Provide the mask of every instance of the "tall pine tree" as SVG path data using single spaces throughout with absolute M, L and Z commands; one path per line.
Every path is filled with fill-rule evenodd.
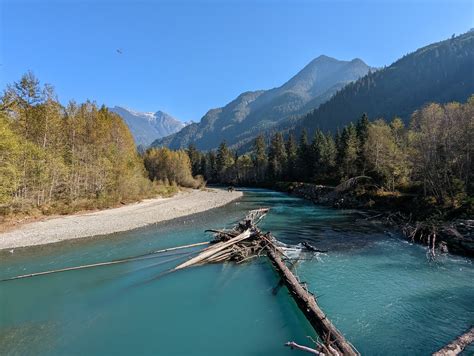
M 274 180 L 278 180 L 282 179 L 283 175 L 287 162 L 287 155 L 284 141 L 283 136 L 279 131 L 273 137 L 270 144 L 268 157 L 269 163 L 269 177 Z

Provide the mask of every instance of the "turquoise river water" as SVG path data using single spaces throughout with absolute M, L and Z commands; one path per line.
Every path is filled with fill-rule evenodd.
M 357 212 L 336 210 L 313 205 L 305 201 L 274 191 L 247 189 L 243 198 L 224 207 L 188 217 L 109 237 L 102 237 L 0 253 L 0 279 L 16 275 L 132 256 L 158 249 L 208 240 L 205 229 L 229 227 L 250 209 L 265 206 L 272 209 L 260 226 L 288 244 L 296 244 L 304 240 L 330 252 L 316 256 L 307 256 L 297 266 L 296 273 L 318 297 L 320 305 L 334 323 L 363 355 L 428 355 L 459 334 L 474 323 L 474 267 L 471 260 L 455 256 L 442 256 L 432 263 L 427 259 L 425 247 L 407 243 L 394 232 L 385 231 L 380 225 L 362 220 Z M 312 346 L 308 336 L 316 336 L 283 287 L 275 297 L 271 290 L 279 281 L 266 257 L 240 265 L 227 264 L 207 265 L 160 276 L 163 272 L 189 257 L 188 252 L 119 265 L 56 274 L 0 283 L 0 355 L 298 355 L 282 345 L 290 340 Z M 472 346 L 465 354 L 473 354 Z

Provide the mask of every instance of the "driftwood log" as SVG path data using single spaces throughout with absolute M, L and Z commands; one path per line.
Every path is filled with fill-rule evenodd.
M 141 255 L 124 258 L 111 261 L 104 262 L 100 262 L 96 263 L 58 269 L 45 271 L 26 274 L 7 278 L 0 280 L 2 282 L 11 281 L 21 279 L 47 275 L 57 273 L 66 272 L 85 269 L 101 267 L 138 261 L 157 258 L 159 254 L 178 250 L 191 248 L 210 244 L 209 240 L 205 242 L 202 242 L 158 250 L 147 253 Z
M 177 266 L 174 270 L 177 270 L 192 266 L 193 265 L 201 263 L 213 257 L 218 257 L 224 255 L 228 252 L 226 249 L 244 240 L 249 238 L 251 235 L 251 230 L 247 228 L 247 230 L 225 242 L 221 242 L 214 245 L 206 249 L 201 253 L 197 256 Z
M 335 192 L 340 193 L 344 192 L 353 188 L 362 181 L 372 181 L 372 178 L 367 176 L 357 176 L 349 179 L 345 181 L 340 184 L 335 188 Z
M 452 341 L 441 349 L 434 353 L 433 352 L 433 356 L 454 356 L 459 354 L 469 345 L 474 342 L 474 327 L 471 328 L 454 340 Z
M 190 259 L 174 268 L 174 271 L 205 263 L 215 263 L 227 261 L 234 261 L 241 262 L 255 256 L 259 256 L 261 252 L 265 252 L 275 268 L 281 279 L 279 285 L 286 285 L 292 297 L 319 336 L 321 340 L 318 344 L 318 350 L 290 342 L 287 346 L 318 355 L 345 355 L 354 356 L 359 354 L 329 320 L 320 308 L 312 294 L 302 285 L 282 259 L 285 255 L 285 251 L 276 244 L 277 240 L 269 233 L 263 234 L 256 225 L 269 211 L 265 208 L 250 211 L 245 218 L 241 221 L 231 230 L 207 230 L 215 233 L 214 244 L 205 249 L 197 256 Z M 311 251 L 321 251 L 306 243 L 305 248 Z M 274 290 L 278 290 L 278 286 Z
M 320 356 L 325 356 L 325 354 L 314 349 L 306 346 L 300 345 L 292 341 L 290 342 L 288 342 L 284 345 L 289 347 L 292 349 L 296 349 L 307 352 L 308 353 Z
M 49 274 L 123 263 L 145 259 L 154 258 L 160 253 L 210 244 L 210 246 L 201 251 L 197 251 L 198 255 L 165 272 L 166 274 L 193 266 L 206 263 L 216 263 L 228 261 L 242 262 L 265 253 L 267 254 L 281 278 L 280 283 L 286 285 L 296 303 L 313 327 L 321 340 L 318 344 L 317 350 L 291 342 L 286 344 L 290 347 L 318 355 L 359 355 L 355 349 L 334 326 L 319 307 L 313 295 L 302 285 L 283 261 L 282 256 L 287 258 L 283 249 L 278 246 L 275 238 L 268 233 L 264 234 L 256 225 L 265 216 L 269 209 L 263 208 L 250 211 L 244 219 L 236 224 L 232 230 L 209 230 L 215 233 L 213 241 L 192 244 L 155 251 L 141 255 L 117 260 L 73 267 L 69 267 L 51 271 L 40 272 L 8 278 L 3 281 L 25 278 Z M 313 246 L 308 244 L 304 247 L 311 251 L 320 251 Z
M 252 210 L 247 214 L 245 218 L 237 223 L 232 230 L 205 230 L 215 233 L 214 237 L 213 244 L 202 251 L 199 255 L 184 262 L 173 269 L 175 271 L 200 264 L 209 263 L 217 263 L 227 261 L 233 261 L 240 262 L 260 253 L 267 243 L 264 236 L 256 225 L 266 214 L 269 209 L 265 208 Z
M 272 245 L 267 246 L 267 253 L 269 258 L 290 292 L 291 295 L 300 309 L 313 327 L 331 354 L 344 355 L 359 355 L 353 347 L 335 327 L 320 308 L 317 303 L 314 297 L 301 285 L 297 279 L 282 260 L 278 252 Z

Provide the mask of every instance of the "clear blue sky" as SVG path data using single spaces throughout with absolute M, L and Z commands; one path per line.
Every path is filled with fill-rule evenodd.
M 41 81 L 53 84 L 62 103 L 74 98 L 78 103 L 88 98 L 109 106 L 122 105 L 141 111 L 163 110 L 183 120 L 199 120 L 208 109 L 222 106 L 244 91 L 271 88 L 282 84 L 320 53 L 342 59 L 360 58 L 372 66 L 388 65 L 401 56 L 427 44 L 467 31 L 474 26 L 474 2 L 469 0 L 395 1 L 297 1 L 252 1 L 248 0 L 232 1 L 177 0 L 173 1 L 91 0 L 78 1 L 40 0 L 0 0 L 1 21 L 0 26 L 0 88 L 17 79 L 28 70 L 32 70 Z

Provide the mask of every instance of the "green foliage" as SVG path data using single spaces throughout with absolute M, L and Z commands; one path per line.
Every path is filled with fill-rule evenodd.
M 252 154 L 252 158 L 255 168 L 255 179 L 258 181 L 264 181 L 268 163 L 268 157 L 266 151 L 266 147 L 265 140 L 263 135 L 259 135 L 255 140 Z
M 270 144 L 268 157 L 269 163 L 269 170 L 268 175 L 274 180 L 278 180 L 282 179 L 283 174 L 285 170 L 287 163 L 287 156 L 284 139 L 282 133 L 276 133 L 273 137 Z
M 105 107 L 99 108 L 93 103 L 89 102 L 79 105 L 71 103 L 64 109 L 57 100 L 53 88 L 48 85 L 41 87 L 37 78 L 31 73 L 26 73 L 20 81 L 8 86 L 1 99 L 0 110 L 0 203 L 3 207 L 2 213 L 39 211 L 45 212 L 67 212 L 85 208 L 110 206 L 120 202 L 139 199 L 154 193 L 151 182 L 146 178 L 143 162 L 138 155 L 130 132 L 120 117 L 109 112 Z
M 287 165 L 285 175 L 286 176 L 288 180 L 294 180 L 297 176 L 296 169 L 297 171 L 298 159 L 298 149 L 295 138 L 293 134 L 290 134 L 287 141 L 285 145 L 286 149 L 287 161 Z
M 410 170 L 406 154 L 403 147 L 397 143 L 393 130 L 384 120 L 377 120 L 368 126 L 366 142 L 363 147 L 363 156 L 365 161 L 370 168 L 369 172 L 381 182 L 384 187 L 390 190 L 394 190 L 398 186 L 400 186 L 407 182 Z
M 7 205 L 13 200 L 13 194 L 16 190 L 19 184 L 19 176 L 20 174 L 18 162 L 21 151 L 21 138 L 12 131 L 10 121 L 0 112 L 0 205 Z
M 308 138 L 306 129 L 303 129 L 299 141 L 297 152 L 298 159 L 297 160 L 297 174 L 301 180 L 306 181 L 309 179 L 311 172 L 311 165 L 307 165 L 311 162 L 310 150 L 310 146 L 308 142 Z
M 212 182 L 235 182 L 243 184 L 252 184 L 275 183 L 279 181 L 295 181 L 333 184 L 357 176 L 368 175 L 376 185 L 382 188 L 379 192 L 390 194 L 399 190 L 407 190 L 430 197 L 439 204 L 447 204 L 451 206 L 465 205 L 472 200 L 474 181 L 472 166 L 472 142 L 474 142 L 474 95 L 466 104 L 450 103 L 445 105 L 431 104 L 424 107 L 413 114 L 410 128 L 406 128 L 402 120 L 397 116 L 388 124 L 382 119 L 369 122 L 367 115 L 363 115 L 355 125 L 351 123 L 336 133 L 335 137 L 317 130 L 310 145 L 304 129 L 297 146 L 293 135 L 289 135 L 286 142 L 282 133 L 274 133 L 267 151 L 263 135 L 258 137 L 255 141 L 251 155 L 245 154 L 235 158 L 230 152 L 225 144 L 221 144 L 217 159 L 212 151 L 202 156 L 205 162 L 200 163 L 212 168 L 219 161 L 219 167 L 225 167 L 226 176 L 205 173 L 205 177 Z
M 323 181 L 328 181 L 331 177 L 331 173 L 335 170 L 337 155 L 337 150 L 335 142 L 332 135 L 328 134 L 321 137 L 324 141 L 319 150 L 319 169 L 316 175 L 320 177 L 318 178 Z
M 357 131 L 354 125 L 351 123 L 344 128 L 341 137 L 341 150 L 340 154 L 341 172 L 341 176 L 345 179 L 352 177 L 357 175 L 357 163 L 359 156 L 360 146 L 360 142 L 357 136 Z
M 297 127 L 306 129 L 310 132 L 314 132 L 317 128 L 334 132 L 338 128 L 346 125 L 352 120 L 365 112 L 372 118 L 392 118 L 398 115 L 408 124 L 411 113 L 428 102 L 446 102 L 455 101 L 464 102 L 474 91 L 474 73 L 472 69 L 474 61 L 474 32 L 471 31 L 457 37 L 429 45 L 405 56 L 389 66 L 373 72 L 346 86 L 326 102 L 300 120 L 295 123 Z
M 350 81 L 355 80 L 367 74 L 370 68 L 360 60 L 348 61 L 341 61 L 324 56 L 320 56 L 312 61 L 296 75 L 280 87 L 265 91 L 256 91 L 243 93 L 223 107 L 210 110 L 202 118 L 199 123 L 189 125 L 176 133 L 158 140 L 152 145 L 169 147 L 175 149 L 183 148 L 190 142 L 194 143 L 198 148 L 204 150 L 217 149 L 218 145 L 224 140 L 231 149 L 250 149 L 250 145 L 258 135 L 265 135 L 273 130 L 276 125 L 292 117 L 306 113 L 329 99 Z M 315 78 L 314 73 L 319 73 Z M 265 138 L 269 141 L 269 137 Z
M 226 143 L 224 140 L 219 146 L 216 156 L 216 165 L 217 175 L 218 179 L 224 182 L 229 182 L 230 178 L 233 174 L 232 169 L 234 165 L 235 161 L 235 156 L 233 152 L 228 148 Z
M 144 162 L 150 178 L 151 180 L 165 182 L 185 187 L 194 188 L 198 188 L 202 187 L 204 183 L 202 179 L 193 178 L 191 163 L 187 152 L 183 150 L 173 151 L 167 148 L 151 148 L 146 151 L 144 155 Z
M 309 168 L 310 172 L 310 177 L 316 177 L 321 173 L 323 168 L 322 165 L 322 155 L 325 149 L 326 140 L 324 135 L 321 130 L 317 130 L 315 134 L 312 142 L 310 148 L 310 164 Z
M 203 174 L 202 161 L 202 156 L 200 152 L 198 151 L 194 145 L 190 144 L 187 149 L 186 151 L 189 157 L 191 165 L 192 171 L 192 175 L 194 176 L 201 175 Z
M 85 208 L 110 206 L 119 202 L 139 199 L 159 192 L 169 194 L 180 186 L 196 188 L 204 186 L 204 178 L 215 183 L 257 184 L 289 180 L 332 184 L 359 175 L 370 175 L 375 183 L 388 191 L 407 189 L 424 195 L 438 204 L 457 206 L 470 204 L 474 191 L 474 175 L 472 165 L 474 134 L 474 95 L 465 103 L 429 104 L 413 113 L 410 126 L 405 128 L 403 120 L 396 116 L 388 125 L 382 118 L 370 123 L 365 113 L 355 124 L 349 123 L 334 135 L 316 129 L 312 142 L 308 141 L 307 131 L 303 130 L 298 143 L 292 134 L 285 138 L 282 132 L 275 133 L 268 146 L 263 134 L 256 138 L 251 152 L 239 156 L 222 141 L 217 151 L 200 152 L 191 144 L 187 150 L 149 149 L 140 158 L 128 128 L 119 116 L 89 101 L 79 105 L 73 102 L 64 107 L 59 104 L 51 86 L 41 86 L 32 73 L 28 73 L 18 82 L 8 86 L 0 101 L 0 206 L 3 213 L 39 210 L 46 212 L 67 212 Z
M 366 113 L 364 113 L 360 119 L 358 121 L 356 125 L 356 130 L 357 136 L 359 140 L 360 145 L 363 146 L 367 140 L 368 136 L 368 132 L 370 123 L 368 117 Z
M 236 180 L 239 182 L 249 182 L 253 180 L 254 180 L 254 167 L 252 159 L 250 155 L 249 154 L 245 154 L 240 156 L 239 156 L 236 161 L 236 165 L 235 169 L 236 175 Z
M 465 105 L 450 103 L 446 105 L 430 104 L 413 114 L 411 127 L 410 144 L 412 150 L 410 157 L 414 170 L 414 178 L 422 182 L 425 192 L 434 196 L 439 204 L 454 202 L 458 204 L 468 196 L 472 196 L 474 192 L 473 187 L 473 180 L 472 163 L 474 135 L 474 96 L 472 96 Z

